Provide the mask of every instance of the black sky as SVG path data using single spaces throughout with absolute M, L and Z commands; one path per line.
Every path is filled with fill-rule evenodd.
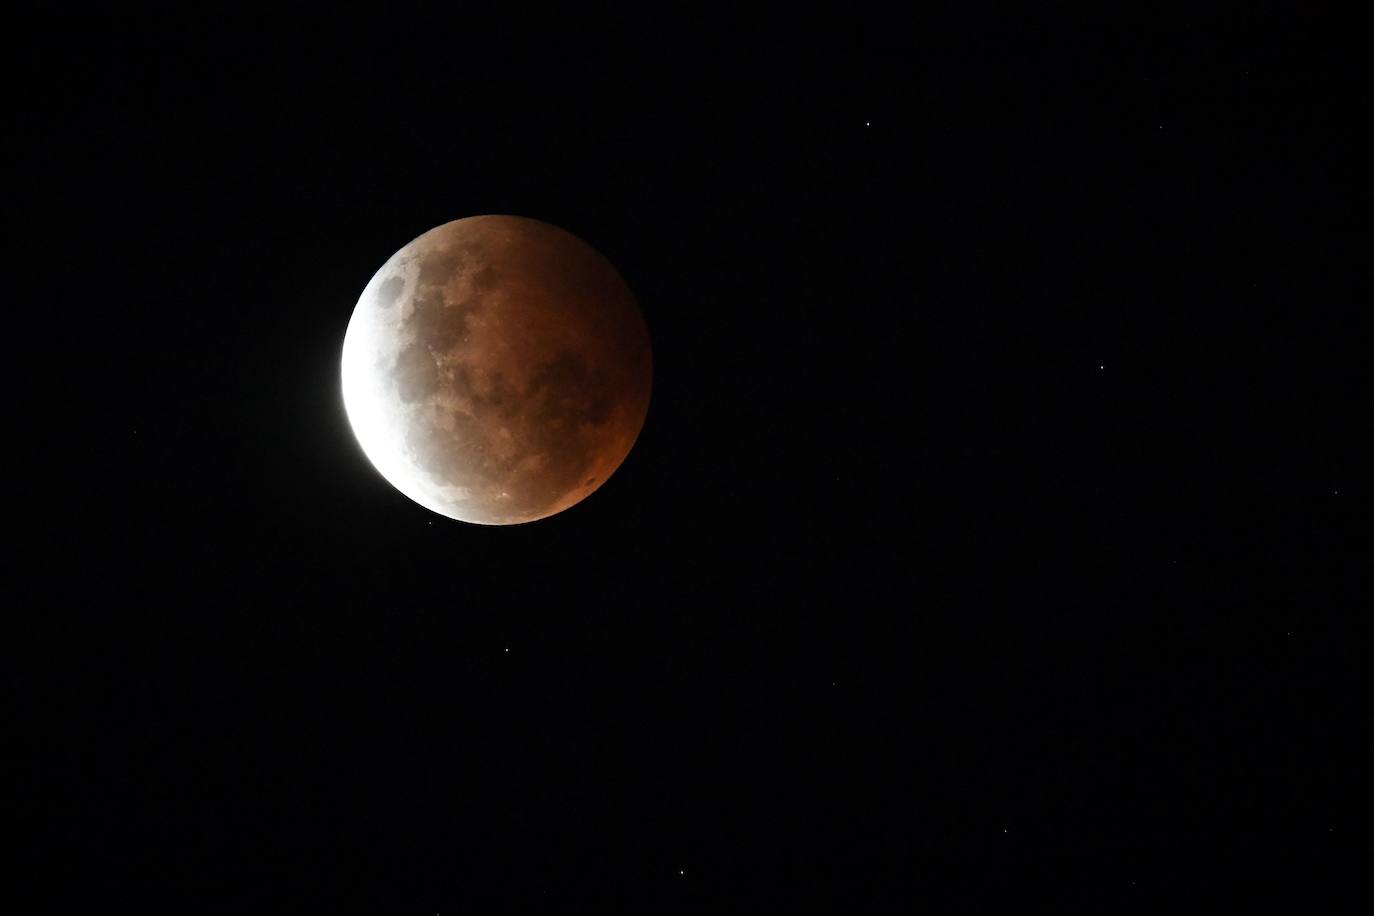
M 1353 30 L 1322 16 L 1244 5 L 1091 17 L 952 4 L 900 18 L 855 7 L 752 13 L 594 7 L 490 13 L 436 4 L 373 13 L 86 15 L 15 27 L 12 200 L 33 244 L 22 252 L 19 351 L 20 457 L 37 469 L 14 479 L 19 540 L 7 675 L 18 773 L 9 783 L 26 912 L 269 914 L 936 912 L 1182 912 L 1251 894 L 1316 913 L 1361 908 L 1355 882 L 1368 855 L 1369 484 L 1370 202 L 1366 55 Z M 562 516 L 506 530 L 452 523 L 409 502 L 372 470 L 348 431 L 337 384 L 341 337 L 359 292 L 390 253 L 433 225 L 482 212 L 530 215 L 578 234 L 613 261 L 640 300 L 655 343 L 655 395 L 640 443 L 608 485 Z

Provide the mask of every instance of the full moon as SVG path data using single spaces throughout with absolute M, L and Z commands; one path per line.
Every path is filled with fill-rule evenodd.
M 647 328 L 630 289 L 609 262 L 588 244 L 555 226 L 519 216 L 489 215 L 455 220 L 425 232 L 391 256 L 365 287 L 348 324 L 342 351 L 342 394 L 350 426 L 368 459 L 388 482 L 416 503 L 452 519 L 486 525 L 511 525 L 548 517 L 576 505 L 604 484 L 626 458 L 643 427 L 651 395 L 652 357 Z

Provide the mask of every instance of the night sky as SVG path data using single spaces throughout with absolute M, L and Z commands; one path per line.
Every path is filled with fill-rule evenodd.
M 1186 912 L 1255 898 L 1303 913 L 1368 904 L 1370 664 L 1370 208 L 1367 47 L 1346 23 L 1252 4 L 1082 16 L 950 4 L 900 18 L 856 5 L 670 13 L 658 4 L 478 10 L 431 4 L 372 13 L 71 15 L 9 30 L 21 77 L 12 81 L 10 207 L 28 229 L 11 316 L 19 415 L 10 448 L 31 470 L 11 477 L 11 596 L 5 616 L 6 802 L 19 913 L 249 914 Z M 493 529 L 450 521 L 408 501 L 375 472 L 351 435 L 338 388 L 342 335 L 361 290 L 390 254 L 432 226 L 488 212 L 528 216 L 563 227 L 604 253 L 636 293 L 654 342 L 654 396 L 640 441 L 608 484 L 570 511 L 529 525 Z

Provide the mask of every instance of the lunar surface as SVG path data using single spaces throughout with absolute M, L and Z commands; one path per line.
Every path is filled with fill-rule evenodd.
M 342 358 L 343 401 L 352 429 L 369 460 L 391 484 L 415 502 L 452 519 L 487 525 L 511 525 L 547 517 L 575 505 L 603 485 L 628 455 L 643 425 L 650 400 L 652 359 L 647 329 L 631 291 L 607 260 L 580 239 L 552 225 L 516 216 L 476 216 L 444 224 L 421 235 L 393 255 L 372 278 L 358 301 L 345 334 Z

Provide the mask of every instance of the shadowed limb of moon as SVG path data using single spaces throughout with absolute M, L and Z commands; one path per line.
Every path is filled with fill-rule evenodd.
M 372 278 L 358 301 L 345 334 L 341 367 L 344 405 L 353 431 L 369 460 L 392 485 L 417 503 L 450 518 L 487 525 L 517 524 L 546 517 L 571 507 L 598 489 L 623 462 L 643 426 L 651 394 L 652 360 L 648 332 L 632 293 L 608 261 L 584 242 L 552 225 L 516 216 L 477 216 L 450 222 L 426 232 L 395 253 Z

